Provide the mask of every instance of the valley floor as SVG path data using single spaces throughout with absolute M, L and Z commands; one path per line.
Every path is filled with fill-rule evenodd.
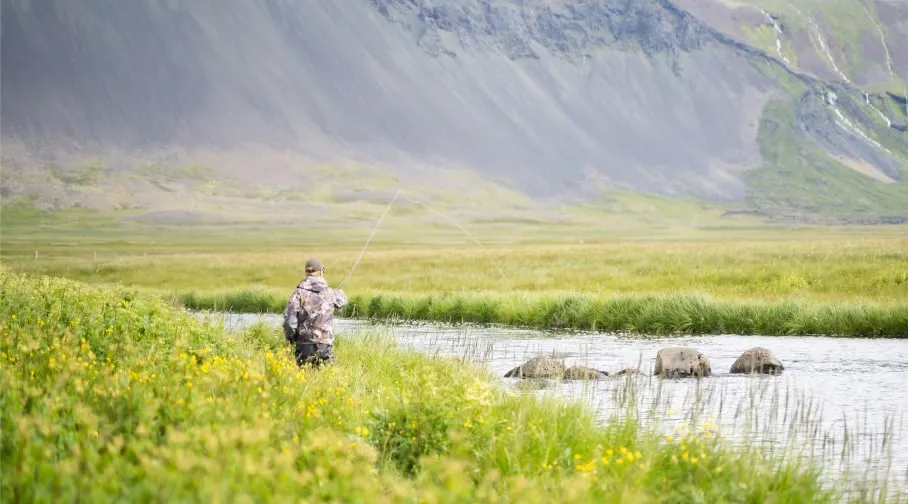
M 609 228 L 565 231 L 536 225 L 478 225 L 460 230 L 391 222 L 381 229 L 366 249 L 362 248 L 372 224 L 359 229 L 324 228 L 308 231 L 284 227 L 200 229 L 163 226 L 125 229 L 102 221 L 91 227 L 78 219 L 39 226 L 13 222 L 3 227 L 2 262 L 15 271 L 56 275 L 98 284 L 118 284 L 161 295 L 192 308 L 252 312 L 279 312 L 302 274 L 302 265 L 311 256 L 319 256 L 328 267 L 326 275 L 332 286 L 342 285 L 352 301 L 344 316 L 416 319 L 452 322 L 498 323 L 539 328 L 568 328 L 648 334 L 708 334 L 712 333 L 908 337 L 908 233 L 905 226 L 792 228 L 761 226 L 717 226 L 686 230 L 637 227 L 631 230 Z

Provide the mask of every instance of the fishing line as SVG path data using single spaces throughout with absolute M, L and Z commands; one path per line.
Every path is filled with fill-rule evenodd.
M 431 211 L 436 213 L 453 225 L 462 231 L 474 241 L 484 252 L 488 254 L 488 252 L 480 241 L 466 229 L 456 222 L 449 218 L 446 214 L 427 205 L 419 201 L 408 198 L 404 198 L 408 201 L 419 205 Z M 501 269 L 496 265 L 495 268 L 504 280 L 506 277 Z
M 360 252 L 359 256 L 350 270 L 338 288 L 342 288 L 357 267 L 376 232 L 380 226 L 390 209 L 403 191 L 403 189 L 399 189 L 376 224 L 366 242 Z M 439 215 L 448 222 L 459 229 L 472 239 L 474 243 L 480 247 L 487 255 L 489 253 L 481 242 L 471 233 L 465 228 L 442 212 L 422 202 L 407 197 L 405 200 L 418 205 Z M 495 267 L 502 279 L 506 279 L 506 275 L 497 264 Z
M 360 262 L 366 250 L 380 225 L 390 209 L 401 193 L 403 189 L 399 189 L 387 207 L 379 220 L 373 229 L 362 249 L 359 256 L 353 266 L 339 286 L 338 288 L 342 288 Z

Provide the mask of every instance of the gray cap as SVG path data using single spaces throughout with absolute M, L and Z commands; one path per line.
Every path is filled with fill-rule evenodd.
M 319 259 L 315 258 L 310 258 L 305 265 L 305 271 L 307 274 L 322 271 L 320 272 L 325 272 L 325 267 Z

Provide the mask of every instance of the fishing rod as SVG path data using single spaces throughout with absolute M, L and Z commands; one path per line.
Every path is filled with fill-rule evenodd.
M 381 217 L 373 229 L 369 237 L 363 247 L 357 259 L 349 272 L 341 283 L 338 288 L 343 288 L 343 286 L 350 277 L 360 262 L 366 250 L 375 234 L 388 212 L 400 195 L 403 189 L 399 189 L 383 213 Z

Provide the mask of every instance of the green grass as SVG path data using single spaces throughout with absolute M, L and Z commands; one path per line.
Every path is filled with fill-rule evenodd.
M 501 324 L 542 329 L 574 329 L 647 335 L 700 334 L 785 335 L 822 335 L 852 337 L 879 337 L 908 338 L 908 305 L 890 306 L 851 304 L 814 304 L 791 302 L 765 302 L 737 303 L 687 295 L 593 297 L 576 295 L 515 295 L 451 294 L 423 295 L 380 293 L 353 296 L 343 316 L 362 318 L 420 320 L 455 323 Z M 192 309 L 255 313 L 281 313 L 286 302 L 284 297 L 259 290 L 202 294 L 191 292 L 177 296 L 181 304 Z
M 587 296 L 553 296 L 547 295 L 519 297 L 507 296 L 456 295 L 434 296 L 379 295 L 353 297 L 349 314 L 359 317 L 418 319 L 451 322 L 500 323 L 517 326 L 551 329 L 567 328 L 598 331 L 623 332 L 641 335 L 696 334 L 825 335 L 859 337 L 908 337 L 908 307 L 887 307 L 852 305 L 812 305 L 788 302 L 764 303 L 733 303 L 692 296 L 653 296 L 598 298 Z
M 418 229 L 411 244 L 382 236 L 381 230 L 344 286 L 352 293 L 405 292 L 416 295 L 460 292 L 507 294 L 571 294 L 600 296 L 666 294 L 706 295 L 728 301 L 785 301 L 899 304 L 908 301 L 908 238 L 905 227 L 847 228 L 834 233 L 779 231 L 774 239 L 729 230 L 688 242 L 675 239 L 624 240 L 619 234 L 610 241 L 596 240 L 577 242 L 529 240 L 511 244 L 477 244 L 463 238 L 450 242 L 421 241 Z M 152 244 L 113 234 L 80 243 L 3 243 L 3 262 L 18 271 L 44 273 L 98 283 L 117 283 L 164 292 L 209 292 L 260 289 L 279 295 L 289 294 L 302 273 L 302 265 L 310 255 L 321 257 L 327 266 L 326 278 L 335 286 L 345 278 L 360 255 L 363 237 L 356 243 L 310 243 L 288 248 L 284 235 L 247 235 L 241 232 L 225 233 L 195 234 L 192 241 L 180 242 L 176 235 L 162 236 Z M 860 232 L 875 232 L 878 236 L 859 237 Z
M 805 219 L 825 218 L 876 221 L 890 217 L 905 218 L 908 214 L 908 183 L 902 181 L 895 183 L 883 183 L 846 166 L 831 158 L 816 145 L 802 143 L 802 136 L 795 126 L 794 112 L 789 102 L 775 101 L 767 105 L 760 127 L 758 139 L 765 162 L 763 166 L 746 174 L 745 178 L 751 190 L 750 198 L 752 206 L 759 208 L 769 215 L 793 217 L 801 216 Z
M 278 334 L 258 325 L 241 335 L 227 335 L 156 298 L 128 290 L 91 287 L 67 280 L 19 275 L 3 269 L 0 278 L 4 302 L 0 308 L 0 405 L 2 494 L 13 501 L 220 500 L 395 502 L 835 502 L 837 494 L 820 486 L 818 468 L 751 447 L 732 449 L 707 425 L 671 441 L 641 428 L 634 418 L 598 424 L 590 411 L 579 405 L 506 392 L 482 369 L 465 363 L 404 352 L 378 336 L 340 337 L 337 365 L 324 370 L 296 369 Z
M 135 171 L 134 175 L 158 182 L 195 181 L 206 181 L 217 177 L 217 171 L 210 167 L 196 164 L 192 164 L 183 166 L 167 165 L 155 163 L 150 163 L 140 167 Z
M 696 228 L 680 239 L 673 228 L 587 229 L 572 238 L 551 233 L 542 225 L 466 225 L 464 230 L 402 225 L 391 217 L 382 227 L 343 288 L 355 300 L 347 313 L 364 317 L 418 318 L 436 321 L 498 323 L 544 328 L 577 328 L 650 334 L 692 333 L 819 334 L 904 337 L 908 307 L 908 239 L 904 226 L 801 228 Z M 166 226 L 140 232 L 115 227 L 113 217 L 45 213 L 19 208 L 3 217 L 16 225 L 3 228 L 2 262 L 15 271 L 66 277 L 96 284 L 117 284 L 168 297 L 193 308 L 278 313 L 301 276 L 302 265 L 309 256 L 320 256 L 328 266 L 327 279 L 336 287 L 350 272 L 371 229 L 323 229 L 307 234 L 297 246 L 298 230 L 279 228 L 196 230 L 186 240 Z M 608 202 L 617 209 L 640 209 L 654 214 L 687 208 L 696 216 L 697 202 L 663 204 L 617 193 Z
M 744 26 L 742 29 L 750 44 L 762 50 L 771 57 L 777 59 L 781 63 L 793 69 L 797 69 L 797 56 L 787 36 L 783 35 L 781 39 L 781 57 L 777 44 L 777 33 L 771 24 L 766 24 L 755 27 Z M 788 88 L 790 78 L 783 72 L 772 72 L 778 74 L 781 78 L 779 82 Z M 787 59 L 788 63 L 782 60 L 783 57 Z M 764 22 L 769 23 L 768 19 Z
M 756 63 L 765 74 L 773 79 L 787 90 L 791 97 L 799 96 L 807 89 L 804 83 L 796 77 L 777 64 L 769 61 L 761 60 Z M 777 55 L 777 53 L 768 53 L 771 55 Z M 794 61 L 790 55 L 789 60 Z
M 826 45 L 832 50 L 836 65 L 851 79 L 867 68 L 862 49 L 861 38 L 862 33 L 871 33 L 875 40 L 880 39 L 874 23 L 877 18 L 871 9 L 872 20 L 858 3 L 850 0 L 748 0 L 748 3 L 764 8 L 772 14 L 780 17 L 785 31 L 784 40 L 789 40 L 793 31 L 807 31 L 813 43 L 814 49 L 831 71 L 833 69 L 826 56 L 821 49 L 815 33 L 809 27 L 808 21 L 794 9 L 793 5 L 804 14 L 810 16 L 819 24 Z M 758 43 L 771 54 L 776 54 L 774 32 L 770 48 L 769 34 L 751 35 L 752 41 Z
M 81 167 L 69 172 L 64 171 L 55 166 L 50 166 L 49 171 L 50 175 L 64 184 L 80 186 L 92 186 L 98 184 L 104 176 L 104 166 L 102 161 L 98 160 L 94 160 Z

